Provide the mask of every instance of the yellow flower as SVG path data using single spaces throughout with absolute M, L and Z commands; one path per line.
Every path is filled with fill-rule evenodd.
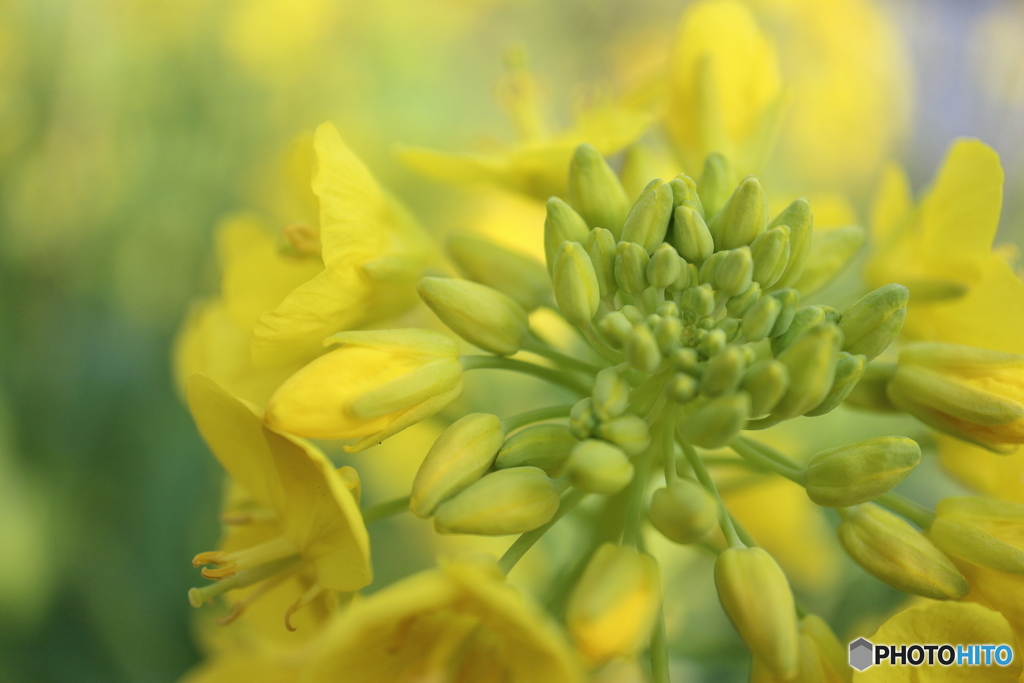
M 456 398 L 462 391 L 461 370 L 458 346 L 452 339 L 439 332 L 411 328 L 394 330 L 342 332 L 329 339 L 346 345 L 311 362 L 283 383 L 268 402 L 265 420 L 272 427 L 311 438 L 344 438 L 365 437 L 348 450 L 359 451 L 378 443 L 401 430 L 434 414 Z
M 1001 255 L 992 249 L 1001 211 L 1003 172 L 996 152 L 977 140 L 963 139 L 953 144 L 931 188 L 915 207 L 904 171 L 892 166 L 886 171 L 874 204 L 871 229 L 874 248 L 864 274 L 872 287 L 895 282 L 909 287 L 911 296 L 903 332 L 909 337 L 980 346 L 1009 353 L 1024 353 L 1024 285 Z
M 1014 648 L 1015 639 L 1006 619 L 998 613 L 978 604 L 955 602 L 929 602 L 898 613 L 881 626 L 869 640 L 874 643 L 898 645 L 925 644 L 949 644 L 953 646 L 979 644 L 1007 644 Z M 853 683 L 894 683 L 904 681 L 918 681 L 922 683 L 951 683 L 983 680 L 992 683 L 1016 683 L 1021 673 L 1020 656 L 1016 656 L 1009 666 L 992 665 L 983 667 L 942 666 L 937 659 L 931 666 L 927 662 L 915 667 L 880 664 L 853 674 Z
M 1024 504 L 1024 453 L 1019 452 L 1011 455 L 995 454 L 988 450 L 949 436 L 935 434 L 941 465 L 952 475 L 978 492 L 1003 500 Z
M 504 582 L 495 567 L 455 563 L 442 568 L 425 571 L 398 582 L 356 604 L 326 632 L 323 642 L 303 671 L 307 683 L 383 683 L 410 683 L 439 680 L 455 683 L 581 683 L 583 672 L 560 631 L 535 607 Z
M 315 577 L 315 582 L 289 611 L 298 609 L 317 599 L 323 590 L 352 592 L 369 584 L 372 577 L 368 536 L 357 505 L 358 479 L 353 469 L 335 470 L 323 454 L 308 442 L 275 431 L 265 426 L 259 409 L 230 395 L 210 379 L 196 374 L 187 382 L 188 403 L 198 428 L 211 450 L 246 496 L 228 508 L 227 521 L 238 525 L 226 538 L 221 550 L 197 554 L 193 565 L 217 565 L 217 569 L 203 569 L 203 575 L 219 582 L 189 592 L 194 607 L 217 595 L 238 588 L 255 587 L 256 596 L 295 574 Z M 237 604 L 243 609 L 254 595 Z
M 336 331 L 361 327 L 397 314 L 412 306 L 417 301 L 413 285 L 433 255 L 433 246 L 423 229 L 403 205 L 379 185 L 369 171 L 344 143 L 332 124 L 324 123 L 317 129 L 313 142 L 317 160 L 317 170 L 313 180 L 313 191 L 320 201 L 319 239 L 324 269 L 316 276 L 295 288 L 274 309 L 262 314 L 253 331 L 252 354 L 256 366 L 269 366 L 311 356 L 320 349 L 325 338 Z
M 970 582 L 972 590 L 965 600 L 976 602 L 1002 614 L 1008 622 L 1018 644 L 1024 643 L 1024 576 L 1004 572 L 964 562 L 956 561 L 957 566 Z M 1015 663 L 1020 670 L 1019 648 L 1014 651 L 1018 654 Z
M 456 184 L 480 183 L 494 185 L 540 199 L 555 195 L 565 197 L 567 186 L 566 170 L 578 145 L 588 142 L 604 155 L 611 155 L 622 149 L 642 134 L 652 118 L 648 112 L 607 101 L 601 101 L 586 108 L 578 106 L 573 127 L 557 133 L 549 132 L 545 124 L 537 86 L 521 52 L 515 52 L 509 55 L 509 71 L 499 84 L 499 98 L 513 121 L 519 137 L 518 143 L 483 153 L 449 153 L 418 147 L 400 147 L 396 155 L 410 168 L 430 178 Z

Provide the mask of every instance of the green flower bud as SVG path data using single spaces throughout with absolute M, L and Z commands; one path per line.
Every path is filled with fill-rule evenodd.
M 701 391 L 703 395 L 712 398 L 735 391 L 739 386 L 744 376 L 745 362 L 744 354 L 737 346 L 729 346 L 708 361 L 701 383 Z
M 682 333 L 682 324 L 678 318 L 674 317 L 667 317 L 661 319 L 654 331 L 654 336 L 663 355 L 669 356 L 675 352 L 681 345 L 680 337 Z
M 852 355 L 845 352 L 841 352 L 838 359 L 833 383 L 829 393 L 820 405 L 804 414 L 811 417 L 823 415 L 835 409 L 847 398 L 854 389 L 862 376 L 866 367 L 866 358 L 861 355 Z
M 969 584 L 949 559 L 923 535 L 902 519 L 869 502 L 855 508 L 843 519 L 838 528 L 838 538 L 849 556 L 867 572 L 883 582 L 903 592 L 939 600 L 963 598 L 969 591 Z
M 773 410 L 772 417 L 783 420 L 799 416 L 821 404 L 830 391 L 834 378 L 839 349 L 842 342 L 842 334 L 834 324 L 824 323 L 810 329 L 777 359 L 787 367 L 790 382 L 786 393 Z
M 525 533 L 546 524 L 553 517 L 559 506 L 559 496 L 551 481 L 541 469 L 534 467 L 518 467 L 498 470 L 486 475 L 437 508 L 434 515 L 435 530 L 440 533 L 458 533 L 482 535 L 503 535 Z
M 785 289 L 772 292 L 771 296 L 779 299 L 783 306 L 778 318 L 769 335 L 771 337 L 776 337 L 782 335 L 787 331 L 793 320 L 800 301 L 800 292 L 795 289 Z
M 597 439 L 585 439 L 574 446 L 569 457 L 567 469 L 568 475 L 574 486 L 587 492 L 605 494 L 614 494 L 626 487 L 632 479 L 635 470 L 623 450 L 614 445 Z
M 615 268 L 615 277 L 619 288 L 628 293 L 637 293 L 648 287 L 648 282 L 646 278 L 646 273 L 650 259 L 648 253 L 638 244 L 631 242 L 619 242 L 616 249 Z
M 737 336 L 740 329 L 740 321 L 734 318 L 726 317 L 719 322 L 715 327 L 725 333 L 727 341 L 733 341 Z
M 635 369 L 648 373 L 653 373 L 661 363 L 662 357 L 658 344 L 651 330 L 645 325 L 635 326 L 627 338 L 623 348 L 626 358 Z
M 730 548 L 721 553 L 715 564 L 715 582 L 723 608 L 756 659 L 782 680 L 793 680 L 799 671 L 799 632 L 794 599 L 785 574 L 772 557 L 762 547 Z
M 621 235 L 622 241 L 638 243 L 649 255 L 663 242 L 671 219 L 674 205 L 672 188 L 667 184 L 663 183 L 648 191 L 638 199 L 626 218 Z
M 805 264 L 803 273 L 794 286 L 805 295 L 809 295 L 819 290 L 830 282 L 850 264 L 865 242 L 866 234 L 861 226 L 846 226 L 826 231 L 816 232 L 813 237 L 809 254 Z
M 693 348 L 682 348 L 674 353 L 671 358 L 673 367 L 676 371 L 692 373 L 697 366 L 699 361 L 699 355 Z
M 678 279 L 682 269 L 681 264 L 686 262 L 681 260 L 675 249 L 669 243 L 663 243 L 654 250 L 646 271 L 647 280 L 651 286 L 660 289 L 666 288 Z
M 551 197 L 546 203 L 546 216 L 544 226 L 544 246 L 547 266 L 549 273 L 553 273 L 555 256 L 564 241 L 584 243 L 589 233 L 589 228 L 583 218 L 565 202 L 561 198 Z
M 807 330 L 823 322 L 839 323 L 839 312 L 827 306 L 806 306 L 796 310 L 792 321 L 785 332 L 772 339 L 771 346 L 773 354 L 778 356 L 802 335 Z
M 689 264 L 682 257 L 678 257 L 678 271 L 675 279 L 666 288 L 668 292 L 675 293 L 685 291 L 687 288 L 696 283 L 696 278 L 697 272 L 696 267 Z
M 580 242 L 562 242 L 556 253 L 552 277 L 556 302 L 561 313 L 569 323 L 582 328 L 587 327 L 597 310 L 600 300 L 600 288 L 593 265 L 586 251 Z
M 645 324 L 646 318 L 642 312 L 635 306 L 628 304 L 621 307 L 619 310 L 630 322 L 633 326 Z
M 905 318 L 909 292 L 907 288 L 898 284 L 890 284 L 877 289 L 863 297 L 844 311 L 838 325 L 844 333 L 844 349 L 850 353 L 865 355 L 868 361 L 872 360 L 888 347 L 900 333 Z
M 744 292 L 737 296 L 732 297 L 727 301 L 726 310 L 730 315 L 741 319 L 746 313 L 762 296 L 760 285 L 753 281 Z
M 788 226 L 778 226 L 767 231 L 754 240 L 751 246 L 754 264 L 753 280 L 759 283 L 763 288 L 769 288 L 780 279 L 788 264 L 790 255 L 790 230 Z
M 693 179 L 684 174 L 681 174 L 668 183 L 673 190 L 674 198 L 674 206 L 677 207 L 685 203 L 695 209 L 703 216 L 703 208 L 701 200 L 697 190 L 697 184 Z
M 417 290 L 421 298 L 450 329 L 469 342 L 483 349 L 499 355 L 513 355 L 521 348 L 528 332 L 528 319 L 524 310 L 510 297 L 494 289 L 471 281 L 452 278 L 425 277 L 418 282 Z
M 778 403 L 785 394 L 789 384 L 789 373 L 787 367 L 777 360 L 768 359 L 758 362 L 747 371 L 742 384 L 742 389 L 751 396 L 751 416 L 756 417 L 768 414 Z
M 715 245 L 711 234 L 701 214 L 693 208 L 682 204 L 674 210 L 674 215 L 672 239 L 677 251 L 689 262 L 697 264 L 702 263 L 713 254 Z
M 650 444 L 651 439 L 647 424 L 644 420 L 635 414 L 628 413 L 599 423 L 596 430 L 596 435 L 617 445 L 629 455 L 635 455 L 645 451 Z
M 596 274 L 602 299 L 613 297 L 618 290 L 618 285 L 615 279 L 616 242 L 611 232 L 604 228 L 594 228 L 589 234 L 585 245 Z
M 479 236 L 458 232 L 449 235 L 446 242 L 448 253 L 462 274 L 469 279 L 497 290 L 509 296 L 527 311 L 533 311 L 550 296 L 550 278 L 545 267 L 533 258 L 507 249 Z
M 767 337 L 774 327 L 783 307 L 781 302 L 778 298 L 771 296 L 763 296 L 743 314 L 742 329 L 747 340 L 753 342 L 759 341 Z
M 629 384 L 615 368 L 606 368 L 597 374 L 592 392 L 593 396 L 593 406 L 598 418 L 604 420 L 621 415 L 627 410 L 631 388 Z
M 591 435 L 596 428 L 598 423 L 596 412 L 593 408 L 593 401 L 590 396 L 581 400 L 574 405 L 570 412 L 569 427 L 572 435 L 579 439 L 584 439 Z
M 680 429 L 681 436 L 688 442 L 704 448 L 719 448 L 725 446 L 736 437 L 743 428 L 750 415 L 750 396 L 741 392 L 712 399 L 685 418 Z
M 802 275 L 811 249 L 813 229 L 813 217 L 810 205 L 806 198 L 800 198 L 793 201 L 789 206 L 773 219 L 769 225 L 769 229 L 784 225 L 789 227 L 790 255 L 786 266 L 782 275 L 774 285 L 779 289 L 794 286 Z
M 630 203 L 621 182 L 602 156 L 594 147 L 588 144 L 581 144 L 576 149 L 570 166 L 568 184 L 568 197 L 569 203 L 591 227 L 601 227 L 610 231 L 618 239 L 621 234 L 623 224 L 630 208 Z
M 547 423 L 530 426 L 515 433 L 504 442 L 497 454 L 495 465 L 498 469 L 506 469 L 524 466 L 538 467 L 554 478 L 563 475 L 571 449 L 578 442 L 567 426 Z
M 864 373 L 844 402 L 847 406 L 863 410 L 878 412 L 902 412 L 890 400 L 887 394 L 887 386 L 894 373 L 896 368 L 895 364 L 888 364 L 874 363 L 866 366 Z
M 698 351 L 706 357 L 709 358 L 713 357 L 722 351 L 725 347 L 727 343 L 727 337 L 724 331 L 715 329 L 708 332 L 698 346 Z
M 848 507 L 872 500 L 895 487 L 918 465 L 921 455 L 920 447 L 914 440 L 900 437 L 878 437 L 821 452 L 812 457 L 806 468 L 806 490 L 810 499 L 819 505 L 829 507 Z
M 715 283 L 718 289 L 729 296 L 736 296 L 741 294 L 750 286 L 753 270 L 753 260 L 749 247 L 740 247 L 727 252 L 721 263 L 715 272 Z
M 675 302 L 671 301 L 666 301 L 658 306 L 657 313 L 663 317 L 670 317 L 679 318 L 679 309 Z
M 620 311 L 615 311 L 604 316 L 598 323 L 598 329 L 605 341 L 611 346 L 616 349 L 620 349 L 624 345 L 625 341 L 633 330 L 633 325 L 625 315 Z
M 699 196 L 703 203 L 703 214 L 706 219 L 712 217 L 720 211 L 730 196 L 738 181 L 735 169 L 723 155 L 716 151 L 706 156 L 701 177 L 697 184 Z
M 682 294 L 681 303 L 682 307 L 686 310 L 692 311 L 698 318 L 708 316 L 713 312 L 715 305 L 714 291 L 710 285 L 705 284 L 698 286 L 689 288 Z
M 767 229 L 768 217 L 767 198 L 757 178 L 751 175 L 741 181 L 718 214 L 709 222 L 708 227 L 713 237 L 716 249 L 720 250 L 733 249 L 749 245 Z
M 1012 574 L 1024 574 L 1024 536 L 1020 533 L 1024 525 L 1024 505 L 998 500 L 974 497 L 956 497 L 942 500 L 936 507 L 936 517 L 930 529 L 930 538 L 946 554 L 973 564 Z
M 678 373 L 666 384 L 666 390 L 671 399 L 679 403 L 684 403 L 688 402 L 696 396 L 698 391 L 699 386 L 697 380 L 689 374 L 682 373 Z
M 419 467 L 412 486 L 409 509 L 417 517 L 426 518 L 432 515 L 439 504 L 450 498 L 480 479 L 491 466 L 504 440 L 504 435 L 499 418 L 489 414 L 475 413 L 464 416 L 450 426 L 437 438 Z
M 649 512 L 649 517 L 654 527 L 668 539 L 681 544 L 694 543 L 701 540 L 716 527 L 718 510 L 715 500 L 706 490 L 695 482 L 683 479 L 665 488 L 658 489 L 653 495 Z
M 725 251 L 717 251 L 703 263 L 698 270 L 698 280 L 699 284 L 705 284 L 714 285 L 716 281 L 716 273 L 722 262 L 729 254 Z

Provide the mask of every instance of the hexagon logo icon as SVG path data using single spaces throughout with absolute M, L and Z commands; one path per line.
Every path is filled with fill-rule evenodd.
M 850 666 L 859 671 L 863 671 L 873 665 L 873 644 L 864 638 L 859 638 L 849 644 L 849 662 Z

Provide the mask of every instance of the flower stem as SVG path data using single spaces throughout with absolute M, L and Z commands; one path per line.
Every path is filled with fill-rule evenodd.
M 518 360 L 501 357 L 482 355 L 461 356 L 461 362 L 464 370 L 485 369 L 496 369 L 513 371 L 531 375 L 568 389 L 582 395 L 590 394 L 590 388 L 577 379 L 561 371 Z
M 678 475 L 676 466 L 674 434 L 674 405 L 671 401 L 666 404 L 663 414 L 663 421 L 661 435 L 661 449 L 666 485 L 670 486 L 678 481 Z
M 625 515 L 621 545 L 628 545 L 637 546 L 639 539 L 639 532 L 642 519 L 643 505 L 652 462 L 655 454 L 662 448 L 658 438 L 653 438 L 649 446 L 638 458 L 631 486 L 629 490 Z M 655 434 L 659 433 L 663 421 L 659 418 L 656 423 Z
M 744 547 L 744 544 L 740 538 L 722 498 L 706 467 L 694 448 L 684 440 L 680 440 L 681 446 L 699 481 L 704 487 L 716 500 L 719 510 L 718 514 L 720 526 L 730 547 Z
M 589 324 L 586 328 L 582 328 L 582 331 L 587 340 L 593 347 L 596 351 L 606 358 L 616 363 L 622 362 L 625 358 L 622 353 L 611 348 L 597 336 L 592 327 Z
M 362 512 L 364 524 L 368 524 L 408 511 L 409 507 L 410 497 L 409 495 L 403 497 L 375 504 L 364 508 Z
M 576 506 L 585 496 L 586 492 L 576 489 L 572 489 L 562 496 L 559 507 L 552 519 L 544 525 L 534 530 L 522 534 L 508 549 L 498 561 L 498 566 L 503 573 L 507 575 L 511 570 L 533 545 L 566 514 Z
M 529 334 L 522 347 L 525 350 L 548 359 L 559 365 L 563 366 L 567 369 L 594 375 L 604 368 L 561 353 L 533 334 Z
M 739 437 L 730 444 L 731 449 L 758 469 L 767 469 L 803 486 L 806 486 L 806 477 L 803 471 L 790 462 L 782 462 L 770 455 L 765 447 L 744 437 Z
M 663 607 L 659 609 L 650 643 L 650 654 L 653 683 L 670 683 L 669 659 Z
M 506 434 L 523 426 L 536 422 L 557 418 L 565 417 L 569 415 L 572 408 L 572 405 L 561 405 L 529 411 L 508 417 L 501 421 L 501 425 L 503 430 Z
M 888 492 L 878 497 L 875 501 L 890 510 L 907 518 L 926 531 L 930 528 L 935 519 L 935 514 L 923 506 L 911 500 L 892 492 Z

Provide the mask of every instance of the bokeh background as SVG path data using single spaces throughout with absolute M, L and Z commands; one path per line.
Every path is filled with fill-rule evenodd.
M 512 140 L 515 131 L 493 94 L 510 46 L 526 50 L 554 123 L 568 124 L 574 99 L 587 88 L 636 95 L 663 64 L 684 3 L 661 0 L 458 0 L 350 2 L 346 0 L 1 0 L 0 5 L 0 681 L 173 682 L 199 658 L 186 591 L 196 578 L 188 558 L 215 543 L 220 472 L 202 444 L 173 386 L 170 358 L 175 334 L 191 301 L 218 288 L 211 233 L 224 215 L 244 208 L 274 221 L 281 160 L 294 137 L 332 119 L 358 155 L 438 233 L 452 228 L 472 196 L 419 178 L 397 163 L 391 148 L 397 142 L 466 150 L 489 140 Z M 1024 4 L 1018 1 L 864 0 L 892 32 L 895 50 L 879 73 L 901 72 L 876 122 L 891 128 L 883 153 L 906 164 L 917 189 L 928 183 L 950 142 L 959 135 L 976 135 L 999 150 L 1008 174 L 1001 240 L 1022 244 L 1024 227 Z M 851 179 L 853 206 L 866 218 L 877 163 Z M 816 36 L 826 44 L 854 50 L 861 38 L 853 28 Z M 783 53 L 785 70 L 815 74 L 811 53 Z M 792 1 L 751 0 L 769 26 Z M 378 558 L 404 553 L 374 540 Z

